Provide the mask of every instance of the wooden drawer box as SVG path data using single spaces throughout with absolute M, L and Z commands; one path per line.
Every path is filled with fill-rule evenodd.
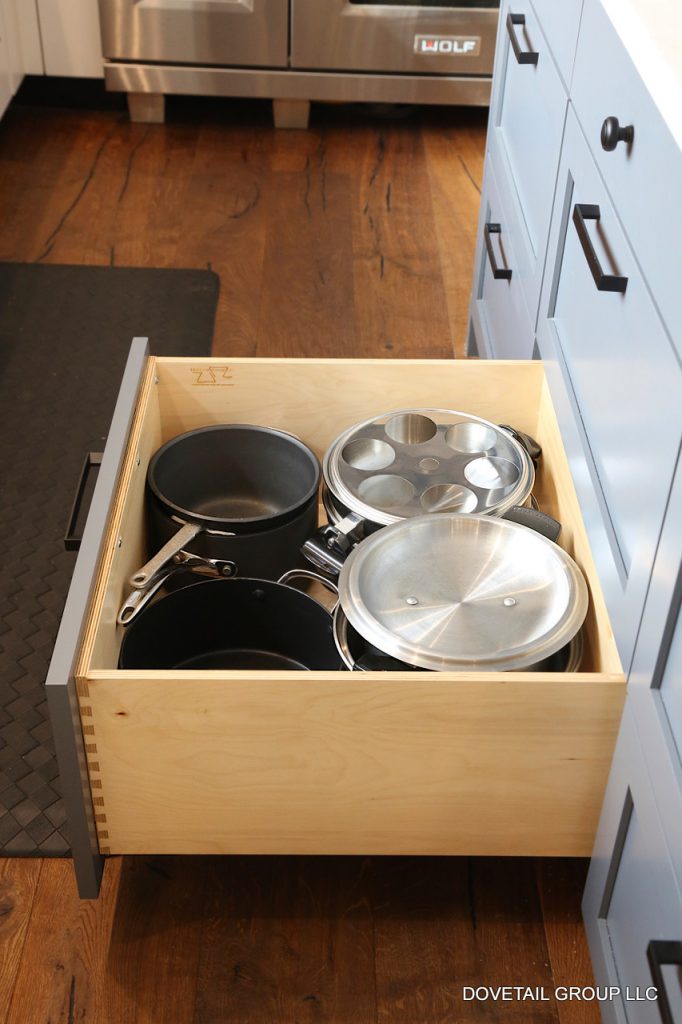
M 75 672 L 100 848 L 105 853 L 589 855 L 591 849 L 624 699 L 624 680 L 541 363 L 527 362 L 324 360 L 193 360 L 150 358 L 147 364 L 110 515 Z M 514 425 L 538 437 L 545 450 L 536 493 L 543 508 L 563 520 L 562 542 L 586 572 L 591 592 L 584 671 L 573 674 L 325 673 L 209 671 L 119 671 L 116 667 L 121 634 L 114 621 L 128 575 L 145 557 L 143 502 L 146 467 L 151 454 L 169 437 L 209 423 L 230 421 L 268 424 L 294 431 L 321 455 L 341 428 L 386 409 L 421 405 L 451 407 Z

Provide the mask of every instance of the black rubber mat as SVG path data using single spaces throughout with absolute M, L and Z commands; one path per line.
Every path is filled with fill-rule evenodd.
M 0 264 L 0 641 L 0 849 L 5 856 L 67 856 L 69 847 L 44 690 L 44 682 L 76 556 L 65 551 L 62 542 L 85 452 L 102 451 L 132 336 L 148 336 L 152 352 L 167 355 L 206 355 L 210 354 L 220 279 L 210 271 Z

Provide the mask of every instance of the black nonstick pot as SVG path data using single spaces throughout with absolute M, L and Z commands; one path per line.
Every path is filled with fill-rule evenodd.
M 301 546 L 317 525 L 317 495 L 321 474 L 319 462 L 313 452 L 299 439 L 283 431 L 255 425 L 223 424 L 197 429 L 171 439 L 154 454 L 148 467 L 146 492 L 151 550 L 162 549 L 129 579 L 133 589 L 146 591 L 175 563 L 216 575 L 276 579 L 296 562 Z
M 290 580 L 302 576 L 325 581 L 306 571 L 292 570 L 276 582 L 261 579 L 205 580 L 175 591 L 147 606 L 125 631 L 119 657 L 119 669 L 176 669 L 303 670 L 333 671 L 344 669 L 334 641 L 332 615 L 308 594 L 287 585 Z

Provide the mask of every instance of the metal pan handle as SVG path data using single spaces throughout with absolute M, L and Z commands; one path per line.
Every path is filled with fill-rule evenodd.
M 289 585 L 291 581 L 297 578 L 305 578 L 320 583 L 335 596 L 336 600 L 331 610 L 332 615 L 338 606 L 339 591 L 334 582 L 323 576 L 310 570 L 304 569 L 293 569 L 284 573 L 278 580 L 278 584 Z
M 130 577 L 129 584 L 136 589 L 144 590 L 155 583 L 157 574 L 167 566 L 183 549 L 188 544 L 202 531 L 203 527 L 194 523 L 188 523 L 181 528 L 151 559 Z
M 117 618 L 117 623 L 122 626 L 128 626 L 169 578 L 178 570 L 174 567 L 159 573 L 151 585 L 144 589 L 136 589 L 127 597 L 120 609 Z

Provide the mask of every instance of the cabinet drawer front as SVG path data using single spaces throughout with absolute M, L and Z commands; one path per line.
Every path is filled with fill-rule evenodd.
M 566 365 L 605 506 L 612 556 L 624 593 L 635 580 L 641 591 L 642 606 L 682 436 L 682 370 L 577 124 L 569 110 L 563 156 L 558 178 L 556 216 L 550 241 L 550 256 L 555 263 L 542 304 Z M 629 619 L 620 640 L 631 648 L 636 623 Z M 603 287 L 617 287 L 620 279 L 625 292 L 598 290 L 597 277 Z M 618 601 L 611 611 L 618 618 Z
M 573 80 L 572 98 L 580 123 L 614 204 L 619 213 L 637 259 L 652 289 L 654 298 L 678 349 L 682 354 L 682 320 L 679 314 L 679 253 L 682 236 L 682 204 L 678 201 L 682 176 L 682 154 L 634 66 L 630 57 L 598 0 L 586 0 L 581 26 Z M 631 145 L 620 140 L 611 151 L 603 149 L 601 138 L 603 122 L 610 117 L 616 117 L 621 127 L 634 126 L 634 135 Z
M 515 226 L 509 205 L 505 205 L 498 190 L 492 164 L 488 161 L 481 203 L 482 216 L 481 221 L 482 243 L 479 247 L 477 314 L 489 356 L 500 359 L 531 358 L 534 339 L 531 323 L 526 309 L 513 240 Z
M 682 899 L 672 866 L 653 790 L 642 756 L 629 701 L 623 719 L 610 779 L 594 857 L 588 878 L 584 907 L 586 922 L 598 983 L 602 985 L 618 985 L 622 991 L 616 1002 L 622 1014 L 616 1017 L 613 1004 L 604 1006 L 606 1021 L 619 1020 L 634 1024 L 661 1024 L 661 1002 L 645 997 L 655 983 L 647 953 L 651 942 L 682 942 Z M 674 1020 L 681 1020 L 682 998 L 679 969 L 662 967 L 666 995 Z
M 563 0 L 559 3 L 554 0 L 532 0 L 532 4 L 553 54 L 554 59 L 567 87 L 570 85 L 577 43 L 583 0 Z
M 517 250 L 517 271 L 527 297 L 527 305 L 534 321 L 540 291 L 546 241 L 553 196 L 555 173 L 558 162 L 567 101 L 566 94 L 529 0 L 511 0 L 502 7 L 496 67 L 497 78 L 492 104 L 490 146 L 498 177 L 505 176 L 522 232 Z M 537 63 L 519 63 L 513 47 L 513 38 L 517 42 L 522 60 L 532 54 L 537 54 Z M 507 24 L 510 17 L 517 20 L 515 24 Z
M 658 549 L 630 675 L 629 693 L 645 758 L 659 808 L 678 884 L 682 891 L 682 530 L 682 465 L 678 464 Z

